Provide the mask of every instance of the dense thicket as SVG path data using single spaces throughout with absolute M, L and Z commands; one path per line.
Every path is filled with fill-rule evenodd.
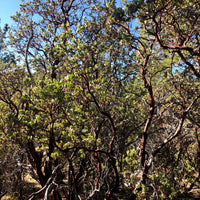
M 135 0 L 131 1 L 61 0 L 40 0 L 28 1 L 24 0 L 20 6 L 20 10 L 12 17 L 16 24 L 12 27 L 6 26 L 4 30 L 0 30 L 0 161 L 0 197 L 9 192 L 11 199 L 38 199 L 40 195 L 45 199 L 51 198 L 58 199 L 130 199 L 175 199 L 189 196 L 195 187 L 199 187 L 200 161 L 200 113 L 199 105 L 200 93 L 200 4 L 198 0 L 185 0 L 173 1 L 157 0 L 151 1 Z M 27 192 L 27 177 L 31 176 L 42 188 L 40 194 Z

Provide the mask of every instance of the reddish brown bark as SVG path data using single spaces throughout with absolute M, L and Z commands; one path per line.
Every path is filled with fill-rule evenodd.
M 146 146 L 148 135 L 148 130 L 151 124 L 151 122 L 153 118 L 155 103 L 153 93 L 152 86 L 150 82 L 149 84 L 146 78 L 146 67 L 148 62 L 149 56 L 149 54 L 144 61 L 144 63 L 141 71 L 143 83 L 144 83 L 144 88 L 146 88 L 148 92 L 149 96 L 149 114 L 147 119 L 146 122 L 143 133 L 142 138 L 140 150 L 140 162 L 143 167 L 144 167 L 145 163 L 146 150 Z

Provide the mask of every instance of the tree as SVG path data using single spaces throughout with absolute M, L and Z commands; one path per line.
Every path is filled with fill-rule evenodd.
M 126 136 L 128 137 L 133 127 L 125 122 L 124 109 L 128 109 L 123 100 L 123 95 L 121 82 L 132 75 L 131 63 L 129 54 L 120 57 L 120 51 L 126 51 L 126 45 L 120 48 L 118 52 L 114 49 L 119 45 L 114 43 L 115 35 L 111 26 L 106 30 L 106 22 L 104 18 L 101 19 L 101 23 L 97 31 L 94 27 L 96 23 L 94 17 L 101 6 L 91 10 L 90 16 L 91 20 L 88 22 L 84 19 L 79 21 L 85 23 L 76 27 L 77 19 L 72 17 L 73 21 L 66 21 L 62 22 L 63 26 L 59 27 L 55 21 L 52 22 L 45 14 L 46 10 L 41 4 L 37 8 L 38 2 L 35 2 L 35 5 L 27 3 L 21 6 L 21 10 L 31 11 L 35 7 L 33 14 L 28 15 L 24 12 L 18 13 L 12 18 L 22 24 L 20 29 L 11 31 L 16 35 L 13 37 L 10 32 L 10 44 L 15 44 L 19 54 L 24 57 L 25 67 L 27 72 L 22 84 L 24 87 L 20 89 L 20 95 L 14 99 L 18 102 L 13 102 L 14 112 L 11 117 L 14 128 L 10 131 L 17 136 L 17 141 L 21 148 L 25 149 L 30 163 L 36 171 L 41 185 L 45 186 L 53 171 L 53 167 L 63 160 L 67 159 L 68 163 L 68 198 L 75 198 L 85 190 L 85 181 L 90 182 L 92 187 L 87 188 L 88 192 L 84 194 L 86 198 L 91 198 L 102 191 L 108 200 L 119 185 L 119 173 L 117 167 L 117 162 L 119 151 L 125 141 L 123 137 L 123 133 L 126 128 L 130 129 Z M 64 1 L 56 3 L 52 1 L 47 10 L 57 10 L 63 12 Z M 30 17 L 34 14 L 41 15 L 41 21 L 36 22 L 27 20 L 26 16 Z M 103 30 L 107 32 L 109 38 L 110 36 L 112 41 L 103 41 Z M 36 32 L 33 28 L 40 23 L 41 31 Z M 120 62 L 124 62 L 130 66 L 129 70 L 125 65 L 120 69 Z M 48 27 L 49 20 L 53 24 L 46 32 L 43 27 Z M 44 53 L 46 59 L 40 58 L 40 51 Z M 122 126 L 118 130 L 116 126 L 120 121 Z M 65 6 L 69 6 L 68 13 L 73 6 L 66 3 Z M 45 67 L 46 63 L 53 63 L 49 68 Z M 56 35 L 58 30 L 64 32 L 60 35 Z M 52 73 L 57 73 L 58 76 L 52 78 Z M 65 159 L 60 156 L 60 152 L 64 154 Z M 42 63 L 36 67 L 33 63 Z M 28 59 L 31 55 L 35 60 Z M 52 11 L 52 18 L 56 14 Z M 124 79 L 120 76 L 124 73 Z M 112 50 L 109 44 L 113 45 Z M 102 35 L 97 33 L 102 31 Z M 124 59 L 129 57 L 129 61 Z M 41 7 L 44 11 L 40 11 Z
M 199 75 L 197 62 L 199 55 L 198 9 L 199 3 L 195 0 L 186 5 L 186 1 L 125 1 L 120 8 L 115 1 L 100 2 L 94 1 L 56 1 L 52 0 L 38 1 L 24 1 L 13 19 L 18 24 L 17 28 L 12 28 L 9 32 L 9 43 L 20 58 L 20 63 L 2 63 L 0 88 L 2 113 L 1 118 L 1 135 L 16 143 L 20 150 L 26 152 L 27 159 L 35 172 L 42 189 L 26 198 L 31 199 L 43 191 L 45 198 L 52 193 L 55 199 L 61 199 L 61 195 L 68 199 L 108 199 L 117 198 L 121 190 L 128 191 L 125 198 L 133 199 L 137 197 L 146 198 L 159 196 L 165 198 L 179 197 L 188 193 L 198 181 L 196 174 L 198 167 L 198 156 L 195 160 L 195 155 L 199 149 L 198 122 L 199 80 Z M 179 171 L 184 175 L 179 177 Z M 134 189 L 131 193 L 131 183 Z M 180 181 L 184 178 L 184 184 Z
M 142 79 L 149 94 L 149 116 L 147 119 L 143 134 L 140 151 L 140 158 L 141 164 L 144 168 L 142 180 L 142 183 L 146 184 L 147 175 L 153 161 L 159 152 L 171 143 L 177 137 L 184 133 L 184 125 L 188 114 L 192 106 L 194 106 L 199 98 L 198 85 L 199 74 L 198 69 L 199 49 L 199 37 L 198 32 L 199 15 L 198 11 L 199 3 L 195 1 L 188 5 L 186 1 L 175 2 L 173 1 L 159 1 L 155 2 L 148 2 L 144 9 L 140 9 L 137 13 L 143 28 L 148 35 L 149 44 L 150 52 L 144 44 L 142 45 L 144 53 L 141 55 L 144 61 L 142 68 Z M 166 102 L 160 103 L 160 97 L 159 90 L 153 82 L 157 78 L 156 74 L 159 75 L 157 80 L 163 80 L 160 76 L 160 72 L 165 73 L 173 84 L 174 88 L 169 87 L 174 97 L 164 96 L 162 94 L 162 99 L 169 101 L 167 107 L 171 105 L 173 106 L 171 117 L 177 111 L 176 115 L 179 119 L 178 125 L 171 124 L 167 127 L 176 127 L 171 130 L 166 127 L 166 122 L 162 125 L 158 122 L 162 119 L 165 119 L 166 115 L 164 112 L 169 109 L 162 111 L 160 116 L 156 116 L 154 112 L 160 110 L 159 105 L 166 105 Z M 148 147 L 148 135 L 151 134 L 155 126 L 158 132 L 160 124 L 162 126 L 161 133 L 165 133 L 166 137 L 157 147 L 153 145 L 153 149 L 147 153 L 152 156 L 146 156 L 146 150 Z M 150 59 L 157 52 L 156 50 L 159 45 L 162 49 L 158 51 L 160 57 L 164 53 L 163 65 L 167 60 L 172 59 L 168 64 L 168 68 L 163 67 L 162 69 L 154 68 L 155 72 L 147 66 L 152 66 L 152 63 Z M 195 124 L 193 124 L 193 130 L 190 130 L 187 135 L 193 132 L 193 146 L 195 139 Z M 189 90 L 185 88 L 191 88 L 192 94 L 188 95 Z M 170 77 L 169 70 L 170 65 L 171 67 L 171 75 Z M 158 61 L 159 58 L 155 58 L 151 59 Z M 159 96 L 155 95 L 155 91 L 158 92 Z M 179 142 L 184 144 L 184 139 Z M 158 136 L 153 134 L 156 139 Z M 195 170 L 198 170 L 197 164 Z M 172 97 L 172 101 L 168 100 Z M 169 134 L 172 130 L 173 134 Z M 181 147 L 178 151 L 182 151 Z M 157 122 L 156 118 L 159 119 Z M 195 12 L 195 17 L 193 17 Z

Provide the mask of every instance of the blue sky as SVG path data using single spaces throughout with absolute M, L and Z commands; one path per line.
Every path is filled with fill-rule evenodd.
M 0 0 L 0 20 L 1 18 L 0 25 L 2 29 L 6 23 L 10 25 L 12 25 L 12 21 L 10 17 L 11 16 L 19 9 L 19 4 L 22 2 L 19 0 Z

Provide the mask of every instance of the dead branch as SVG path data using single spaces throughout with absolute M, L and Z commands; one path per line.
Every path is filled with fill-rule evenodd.
M 155 151 L 154 149 L 153 156 L 154 157 L 156 156 L 158 152 L 160 152 L 161 149 L 172 140 L 180 134 L 183 124 L 187 114 L 193 105 L 197 100 L 199 97 L 200 99 L 200 95 L 197 95 L 191 103 L 187 108 L 188 109 L 186 109 L 182 111 L 180 121 L 179 119 L 179 124 L 174 134 L 169 137 L 170 138 L 165 139 L 163 143 L 159 145 L 157 149 Z
M 57 185 L 55 181 L 54 183 L 54 181 L 56 178 L 58 171 L 62 169 L 62 165 L 60 163 L 53 171 L 51 176 L 47 181 L 43 188 L 42 188 L 38 191 L 31 194 L 26 200 L 31 200 L 35 197 L 40 194 L 44 191 L 45 191 L 45 195 L 44 199 L 47 200 L 49 199 L 45 196 L 48 196 L 49 192 L 50 190 L 51 192 L 52 187 L 56 185 Z

